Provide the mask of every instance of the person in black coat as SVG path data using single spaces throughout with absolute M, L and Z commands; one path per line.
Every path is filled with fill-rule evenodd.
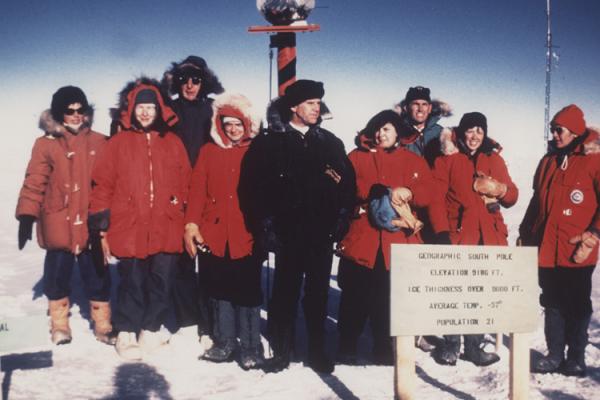
M 162 84 L 164 90 L 176 99 L 170 101 L 170 105 L 177 115 L 179 120 L 175 128 L 175 132 L 181 139 L 187 152 L 191 166 L 194 167 L 201 147 L 210 140 L 211 121 L 213 113 L 212 108 L 213 99 L 208 97 L 209 94 L 221 94 L 224 90 L 218 78 L 208 66 L 203 58 L 196 56 L 189 56 L 179 63 L 172 63 L 171 68 L 164 73 Z M 194 259 L 184 252 L 180 257 L 177 267 L 175 283 L 172 293 L 172 297 L 176 320 L 179 329 L 196 325 L 202 346 L 207 347 L 211 344 L 207 339 L 212 329 L 209 309 L 205 275 L 205 269 L 201 264 L 197 275 Z
M 322 106 L 321 99 L 324 95 L 323 83 L 309 80 L 300 80 L 286 88 L 285 95 L 271 104 L 269 112 L 269 128 L 266 133 L 255 138 L 246 156 L 239 189 L 241 206 L 246 216 L 247 222 L 262 250 L 275 252 L 275 272 L 272 296 L 269 305 L 269 328 L 274 355 L 267 363 L 267 371 L 277 372 L 289 366 L 297 306 L 304 280 L 304 296 L 302 300 L 308 336 L 308 365 L 318 372 L 331 373 L 335 367 L 325 353 L 325 326 L 329 285 L 333 253 L 333 243 L 339 241 L 347 229 L 350 213 L 353 208 L 355 189 L 355 176 L 341 140 L 332 133 L 320 127 Z

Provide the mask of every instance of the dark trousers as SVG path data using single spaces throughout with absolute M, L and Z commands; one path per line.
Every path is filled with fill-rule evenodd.
M 292 327 L 295 321 L 297 306 L 303 282 L 304 282 L 304 295 L 302 302 L 305 317 L 308 336 L 309 351 L 313 350 L 317 351 L 322 350 L 324 345 L 328 295 L 333 253 L 327 246 L 304 246 L 296 244 L 292 245 L 288 244 L 276 253 L 275 272 L 271 299 L 269 307 L 269 323 L 271 329 Z
M 570 268 L 557 266 L 553 268 L 539 268 L 538 271 L 539 284 L 542 290 L 540 297 L 540 303 L 543 307 L 548 308 L 558 309 L 562 315 L 579 318 L 588 316 L 592 314 L 591 290 L 592 280 L 595 265 L 582 267 Z
M 363 330 L 368 319 L 373 335 L 375 346 L 385 347 L 389 341 L 390 333 L 390 273 L 386 269 L 382 253 L 379 249 L 374 268 L 371 269 L 344 258 L 340 259 L 338 271 L 338 284 L 341 290 L 341 295 L 338 319 L 338 328 L 340 335 L 340 346 L 347 346 L 355 351 L 356 343 Z
M 185 327 L 194 325 L 198 325 L 198 331 L 199 335 L 208 334 L 211 330 L 210 322 L 206 280 L 202 273 L 205 269 L 200 264 L 200 273 L 196 274 L 196 262 L 185 252 L 179 256 L 175 269 L 174 284 L 172 293 L 172 297 L 176 320 L 178 327 Z
M 73 268 L 76 261 L 84 286 L 84 290 L 88 299 L 94 301 L 108 301 L 110 297 L 110 289 L 111 283 L 110 274 L 107 268 L 104 274 L 100 275 L 94 266 L 90 252 L 86 250 L 76 256 L 72 253 L 68 251 L 58 250 L 47 250 L 44 263 L 43 283 L 44 293 L 49 300 L 57 300 L 69 296 L 71 292 L 71 288 L 70 284 Z
M 169 303 L 175 272 L 175 266 L 179 255 L 175 254 L 158 253 L 144 259 L 128 258 L 120 260 L 118 268 L 120 279 L 116 303 L 113 314 L 113 325 L 118 331 L 137 332 L 141 330 L 158 331 L 168 317 Z

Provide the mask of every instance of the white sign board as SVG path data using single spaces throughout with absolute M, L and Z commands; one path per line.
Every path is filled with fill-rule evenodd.
M 491 333 L 489 332 L 532 332 L 538 327 L 539 293 L 538 281 L 537 248 L 531 247 L 433 245 L 402 245 L 396 244 L 392 246 L 391 287 L 391 336 Z
M 49 345 L 49 334 L 48 317 L 44 314 L 8 318 L 0 316 L 0 354 L 5 354 L 22 351 L 22 350 L 34 347 Z

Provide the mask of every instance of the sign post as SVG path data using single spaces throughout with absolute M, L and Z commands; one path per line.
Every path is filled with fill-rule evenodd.
M 532 247 L 467 246 L 411 245 L 392 245 L 391 291 L 391 335 L 396 337 L 396 398 L 403 400 L 415 398 L 414 390 L 416 380 L 414 360 L 414 335 L 480 334 L 496 332 L 511 332 L 510 363 L 510 399 L 527 399 L 529 374 L 529 353 L 527 332 L 534 331 L 538 325 L 537 249 Z

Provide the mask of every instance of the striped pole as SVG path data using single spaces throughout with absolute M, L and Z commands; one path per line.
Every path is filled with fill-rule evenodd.
M 278 70 L 278 90 L 279 96 L 283 96 L 286 88 L 296 81 L 296 34 L 292 32 L 280 32 L 270 37 L 270 47 L 278 50 L 277 58 Z

